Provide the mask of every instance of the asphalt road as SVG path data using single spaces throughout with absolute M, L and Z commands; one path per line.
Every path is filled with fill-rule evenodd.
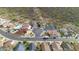
M 21 37 L 10 33 L 4 32 L 4 31 L 0 29 L 0 34 L 9 39 L 13 40 L 17 40 L 24 41 L 24 40 L 31 41 L 70 41 L 74 39 L 64 39 L 60 38 L 59 40 L 59 38 L 57 39 L 49 38 L 45 39 L 47 38 L 37 37 L 33 38 Z

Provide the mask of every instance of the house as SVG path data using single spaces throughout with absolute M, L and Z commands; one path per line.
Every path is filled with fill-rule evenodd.
M 7 41 L 5 40 L 7 40 L 4 36 L 0 35 L 0 47 L 4 45 L 2 44 Z
M 0 47 L 4 46 L 3 45 L 3 41 L 0 41 Z
M 7 41 L 3 43 L 3 50 L 8 51 L 12 51 L 13 49 L 13 45 L 10 43 L 13 41 Z
M 56 28 L 57 27 L 53 24 L 48 23 L 48 24 L 45 25 L 45 30 L 55 30 Z
M 10 30 L 10 32 L 14 34 L 19 31 L 22 26 L 22 24 L 14 24 L 14 28 L 13 26 Z
M 75 37 L 77 39 L 79 39 L 79 34 L 76 34 Z
M 60 31 L 61 36 L 70 37 L 72 37 L 74 35 L 73 31 L 65 28 L 61 28 Z
M 37 51 L 41 51 L 41 47 L 40 44 L 42 43 L 38 42 L 37 41 L 36 46 L 37 50 L 36 48 Z
M 60 29 L 60 33 L 62 34 L 63 32 L 63 35 L 67 37 L 71 37 L 75 35 L 76 31 L 73 30 L 77 29 L 73 26 L 75 25 L 67 24 L 65 25 L 64 26 L 64 27 Z
M 27 31 L 31 29 L 31 25 L 30 25 L 27 23 L 25 23 L 25 24 L 17 26 L 18 29 L 15 34 L 21 35 L 25 35 L 23 34 L 27 33 Z
M 6 21 L 5 20 L 0 18 L 0 26 L 4 24 Z
M 48 32 L 44 31 L 40 34 L 43 38 L 49 38 L 50 36 L 50 34 Z
M 3 38 L 2 40 L 0 36 L 0 47 L 2 47 L 4 42 Z
M 61 32 L 65 32 L 63 33 L 67 32 L 67 29 L 66 28 L 62 28 L 58 30 Z
M 74 51 L 74 48 L 72 44 L 68 42 L 62 42 L 61 47 L 62 47 L 64 51 Z
M 30 43 L 29 48 L 30 51 L 35 51 L 36 49 L 36 47 L 34 43 Z
M 22 24 L 16 24 L 16 26 L 12 29 L 19 30 L 21 27 L 22 29 Z
M 26 37 L 35 37 L 35 33 L 31 30 L 27 30 L 27 32 L 23 35 Z
M 61 36 L 59 32 L 56 30 L 47 30 L 47 33 L 49 33 L 50 37 L 54 39 L 55 39 Z
M 21 35 L 25 35 L 23 34 L 27 33 L 27 30 L 25 29 L 21 29 L 17 30 L 14 34 Z
M 17 44 L 19 42 L 16 40 L 12 40 L 11 44 L 14 48 Z
M 79 43 L 75 43 L 77 44 L 73 43 L 74 49 L 77 51 L 79 51 Z
M 48 30 L 47 32 L 51 35 L 60 35 L 58 31 L 57 33 L 57 30 Z
M 7 22 L 7 23 L 11 21 L 9 20 L 8 20 L 0 18 L 0 25 L 2 25 Z
M 44 29 L 50 36 L 51 37 L 56 37 L 60 36 L 60 33 L 56 30 L 56 26 L 54 24 L 50 23 L 46 24 Z
M 18 42 L 18 43 L 14 49 L 14 51 L 25 51 L 25 47 L 22 42 Z
M 32 26 L 30 24 L 26 23 L 23 24 L 21 29 L 28 29 L 28 30 L 32 28 Z
M 63 51 L 63 48 L 61 47 L 59 42 L 53 41 L 55 42 L 51 43 L 51 50 L 56 51 Z
M 44 42 L 42 43 L 41 44 L 41 50 L 44 51 L 50 51 L 51 50 L 48 44 L 49 43 Z

